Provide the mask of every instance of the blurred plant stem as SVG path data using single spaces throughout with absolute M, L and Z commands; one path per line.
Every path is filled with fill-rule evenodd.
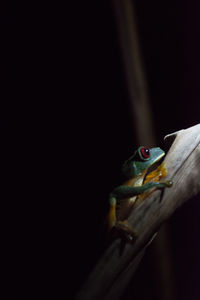
M 129 0 L 122 1 L 120 0 L 114 0 L 113 5 L 114 13 L 116 17 L 116 23 L 119 36 L 119 40 L 124 68 L 131 105 L 134 124 L 133 124 L 138 145 L 156 145 L 155 133 L 154 128 L 151 109 L 151 106 L 148 93 L 148 86 L 142 61 L 142 57 L 140 49 L 134 8 L 133 1 Z M 160 231 L 152 246 L 152 258 L 156 267 L 157 272 L 154 278 L 157 282 L 159 300 L 170 300 L 175 299 L 175 291 L 172 279 L 173 276 L 170 241 L 169 226 L 165 225 L 163 230 Z M 154 270 L 152 273 L 155 274 Z

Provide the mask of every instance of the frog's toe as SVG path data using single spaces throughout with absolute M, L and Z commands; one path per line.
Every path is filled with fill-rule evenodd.
M 169 180 L 165 182 L 167 188 L 168 187 L 172 187 L 173 183 L 171 180 Z
M 124 237 L 126 241 L 130 243 L 136 242 L 135 241 L 137 237 L 137 235 L 134 231 L 129 225 L 127 220 L 123 221 L 119 221 L 115 224 L 115 228 L 117 231 L 122 237 L 123 239 Z

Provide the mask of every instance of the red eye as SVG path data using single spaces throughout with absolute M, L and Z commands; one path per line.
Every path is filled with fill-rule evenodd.
M 146 159 L 150 157 L 150 149 L 143 147 L 140 149 L 140 151 L 142 155 L 142 157 Z

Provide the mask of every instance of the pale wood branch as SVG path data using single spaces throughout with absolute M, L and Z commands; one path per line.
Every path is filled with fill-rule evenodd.
M 166 179 L 173 179 L 173 187 L 164 190 L 164 192 L 159 190 L 155 191 L 148 197 L 137 207 L 133 210 L 128 221 L 138 234 L 138 238 L 134 244 L 126 244 L 124 250 L 120 256 L 120 239 L 116 239 L 108 248 L 98 262 L 84 285 L 78 295 L 76 299 L 86 300 L 113 299 L 119 299 L 130 280 L 140 261 L 147 246 L 160 227 L 174 212 L 181 205 L 187 200 L 200 193 L 200 124 L 187 129 L 179 131 L 164 138 L 166 143 L 171 146 L 164 161 L 167 171 L 167 175 Z

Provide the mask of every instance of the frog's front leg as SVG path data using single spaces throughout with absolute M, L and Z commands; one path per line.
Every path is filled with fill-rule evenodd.
M 149 182 L 141 186 L 134 186 L 134 187 L 123 185 L 116 187 L 111 194 L 111 196 L 116 198 L 118 201 L 118 199 L 120 200 L 124 198 L 127 198 L 139 195 L 152 188 L 157 188 L 157 189 L 161 188 L 170 187 L 172 186 L 172 181 L 168 180 L 170 181 L 160 182 Z

